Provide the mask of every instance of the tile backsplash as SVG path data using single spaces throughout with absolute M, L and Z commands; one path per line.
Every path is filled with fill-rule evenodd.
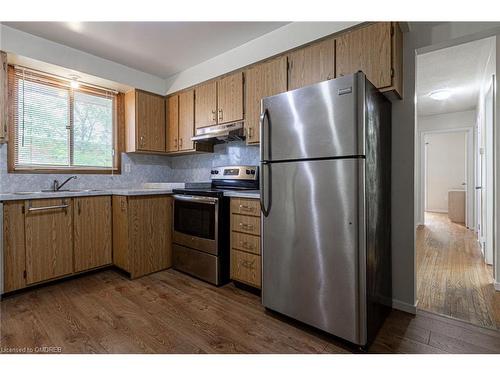
M 214 153 L 179 156 L 170 158 L 170 182 L 201 182 L 210 180 L 210 171 L 212 167 L 228 165 L 258 165 L 260 161 L 259 146 L 246 146 L 245 142 L 241 141 L 239 142 L 233 142 L 218 144 L 214 148 Z
M 122 175 L 94 175 L 88 174 L 78 175 L 78 179 L 69 182 L 68 188 L 78 189 L 99 188 L 122 188 L 137 187 L 146 182 L 197 182 L 210 181 L 210 169 L 215 166 L 228 165 L 259 165 L 259 148 L 254 146 L 246 146 L 244 142 L 231 142 L 223 144 L 216 145 L 213 153 L 171 157 L 158 155 L 122 154 Z M 20 174 L 7 172 L 7 145 L 3 143 L 0 147 L 0 192 L 27 191 L 37 191 L 43 189 L 49 189 L 54 179 L 61 181 L 67 178 L 69 174 Z

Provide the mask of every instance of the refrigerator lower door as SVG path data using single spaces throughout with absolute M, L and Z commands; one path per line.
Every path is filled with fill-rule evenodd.
M 261 174 L 264 178 L 263 193 L 268 204 L 268 216 L 263 215 L 262 228 L 263 284 L 262 297 L 264 306 L 359 345 L 366 345 L 366 335 L 365 263 L 364 206 L 364 159 L 352 158 L 265 164 Z

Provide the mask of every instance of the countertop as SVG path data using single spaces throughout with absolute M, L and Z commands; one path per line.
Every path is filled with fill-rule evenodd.
M 185 184 L 183 183 L 148 183 L 139 187 L 133 188 L 107 189 L 92 189 L 72 190 L 56 192 L 42 192 L 38 191 L 34 192 L 14 192 L 0 193 L 0 201 L 23 200 L 55 198 L 63 198 L 87 196 L 120 195 L 129 196 L 152 195 L 160 195 L 171 194 L 173 189 L 180 188 L 184 188 Z
M 230 191 L 224 191 L 224 196 L 232 197 L 251 198 L 259 199 L 260 197 L 260 191 L 258 190 L 232 190 Z
M 147 183 L 139 187 L 133 188 L 103 189 L 91 189 L 71 190 L 56 192 L 42 192 L 38 191 L 30 192 L 14 192 L 0 193 L 0 201 L 25 200 L 56 198 L 65 198 L 91 196 L 115 195 L 128 196 L 155 195 L 161 195 L 172 194 L 172 189 L 185 188 L 185 183 Z M 260 195 L 259 190 L 226 190 L 223 195 L 230 197 L 235 197 L 259 199 Z

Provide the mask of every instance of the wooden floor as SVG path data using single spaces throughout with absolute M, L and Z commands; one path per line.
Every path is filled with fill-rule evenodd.
M 219 289 L 173 270 L 164 271 L 132 281 L 113 270 L 107 270 L 10 296 L 1 301 L 0 332 L 0 352 L 15 348 L 60 347 L 62 353 L 350 353 L 356 350 L 333 337 L 265 310 L 260 303 L 260 297 L 229 284 Z M 420 313 L 416 316 L 393 310 L 369 351 L 375 353 L 500 353 L 500 333 L 426 313 Z
M 485 264 L 480 249 L 473 232 L 462 225 L 451 222 L 446 214 L 432 213 L 426 213 L 425 219 L 426 225 L 417 228 L 417 244 L 416 248 L 417 262 L 417 286 L 418 308 L 435 313 L 442 314 L 488 328 L 500 329 L 500 292 L 494 291 L 492 272 L 492 267 Z

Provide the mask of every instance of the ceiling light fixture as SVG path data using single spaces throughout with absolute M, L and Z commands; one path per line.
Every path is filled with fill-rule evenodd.
M 435 100 L 442 101 L 448 99 L 451 95 L 451 91 L 449 90 L 444 89 L 442 90 L 438 90 L 434 91 L 429 94 L 430 98 L 431 98 Z

